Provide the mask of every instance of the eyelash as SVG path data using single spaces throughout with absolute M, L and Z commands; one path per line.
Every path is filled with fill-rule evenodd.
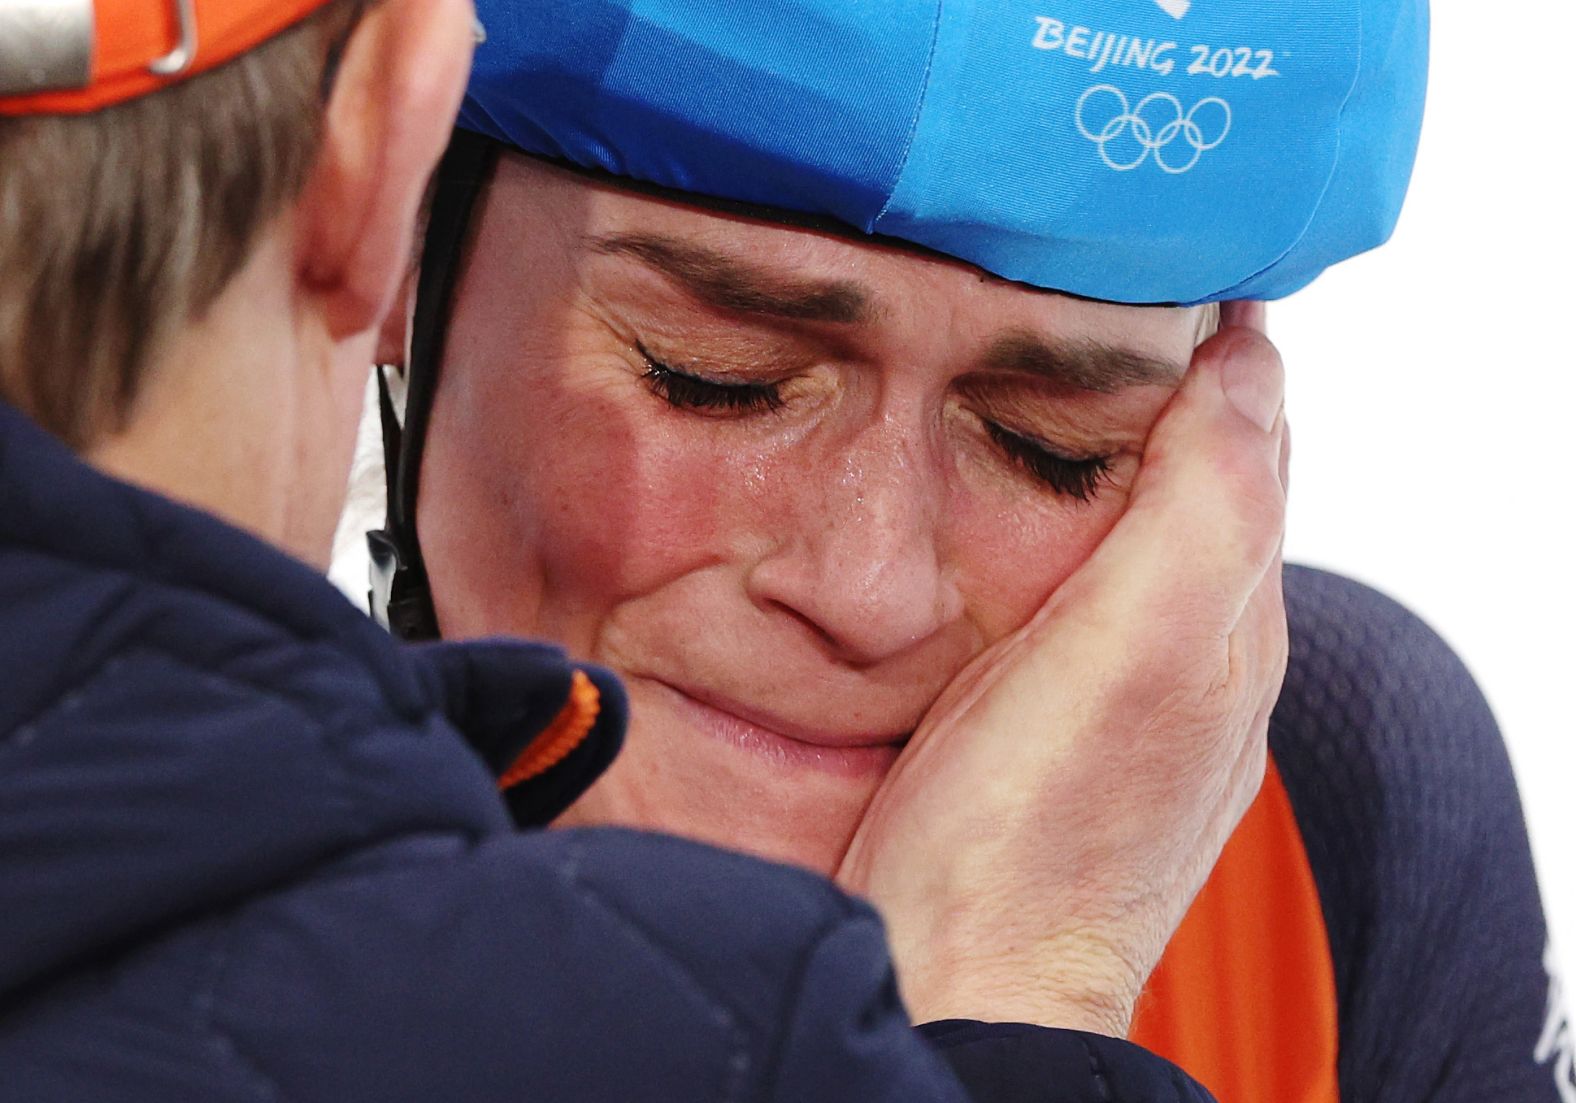
M 1073 459 L 1056 454 L 1034 441 L 986 420 L 985 426 L 989 435 L 1014 463 L 1048 486 L 1057 494 L 1070 497 L 1083 504 L 1092 499 L 1110 476 L 1110 457 L 1093 457 L 1085 459 Z
M 656 394 L 674 408 L 739 414 L 774 412 L 784 405 L 779 384 L 717 383 L 678 370 L 656 361 L 643 348 L 639 350 L 649 366 L 642 376 Z M 1056 454 L 1034 441 L 985 420 L 986 432 L 1010 460 L 1056 493 L 1083 503 L 1093 498 L 1110 474 L 1110 457 L 1073 459 Z
M 669 367 L 655 360 L 642 349 L 648 368 L 643 375 L 655 393 L 676 408 L 737 413 L 772 412 L 783 406 L 780 388 L 777 384 L 726 384 L 709 381 Z

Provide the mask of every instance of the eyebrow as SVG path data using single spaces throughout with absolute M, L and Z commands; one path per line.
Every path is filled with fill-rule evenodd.
M 1015 330 L 1002 335 L 994 340 L 982 359 L 981 366 L 987 370 L 1034 375 L 1059 384 L 1103 394 L 1113 394 L 1128 386 L 1171 385 L 1181 381 L 1186 367 L 1170 361 L 1141 354 L 1129 349 L 1100 342 L 1050 340 L 1029 330 Z
M 776 272 L 715 250 L 670 237 L 636 233 L 619 233 L 589 239 L 591 250 L 604 255 L 629 257 L 676 283 L 701 303 L 727 311 L 787 320 L 852 325 L 866 324 L 876 316 L 875 297 L 866 286 L 853 280 L 819 279 Z M 1027 329 L 1007 331 L 993 341 L 979 364 L 985 370 L 1033 375 L 1063 385 L 1106 395 L 1132 385 L 1173 385 L 1184 376 L 1186 367 L 1107 343 L 1052 339 Z
M 589 247 L 601 254 L 631 257 L 677 284 L 702 303 L 725 311 L 796 321 L 851 325 L 864 324 L 875 316 L 872 293 L 863 285 L 851 280 L 817 279 L 774 272 L 720 252 L 663 236 L 639 234 L 615 234 L 591 239 Z

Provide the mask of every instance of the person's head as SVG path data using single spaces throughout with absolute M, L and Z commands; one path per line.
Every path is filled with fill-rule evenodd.
M 449 321 L 448 349 L 428 433 L 417 518 L 439 624 L 446 637 L 516 633 L 548 638 L 625 676 L 634 720 L 623 756 L 569 817 L 573 822 L 635 822 L 827 868 L 835 860 L 902 741 L 946 684 L 983 648 L 1020 626 L 1092 549 L 1119 516 L 1149 428 L 1180 380 L 1196 343 L 1213 330 L 1216 310 L 1095 303 L 1009 283 L 953 260 L 689 207 L 604 184 L 519 156 L 503 158 L 474 217 L 475 238 Z
M 440 189 L 418 294 L 409 414 L 387 537 L 407 575 L 426 573 L 437 630 L 454 637 L 509 632 L 548 637 L 628 678 L 634 719 L 624 755 L 566 819 L 657 827 L 829 869 L 908 732 L 971 659 L 1025 623 L 1119 517 L 1148 432 L 1226 300 L 1279 297 L 1387 233 L 1404 186 L 1421 95 L 1410 0 L 1357 0 L 1331 16 L 1318 49 L 1297 20 L 1194 10 L 1188 33 L 1278 44 L 1257 72 L 1189 74 L 1165 4 L 1101 33 L 998 3 L 936 25 L 918 0 L 849 7 L 829 1 L 765 11 L 695 0 L 605 4 L 594 18 L 564 19 L 550 0 L 482 50 L 461 125 L 506 148 L 491 172 L 474 136 L 456 142 Z M 1359 25 L 1396 31 L 1385 48 L 1358 55 Z M 420 625 L 414 602 L 395 597 L 390 622 Z
M 198 9 L 189 51 L 163 40 L 172 4 L 149 0 L 100 10 L 96 58 L 87 51 L 93 8 L 83 4 L 85 23 L 0 12 L 6 47 L 0 49 L 0 396 L 104 469 L 221 513 L 306 557 L 323 560 L 340 501 L 366 363 L 410 248 L 417 208 L 458 106 L 474 37 L 470 0 L 300 0 Z M 62 78 L 47 67 L 75 52 L 82 63 Z

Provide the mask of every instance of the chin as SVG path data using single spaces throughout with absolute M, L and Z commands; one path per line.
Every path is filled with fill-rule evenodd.
M 832 875 L 838 867 L 865 810 L 898 753 L 895 747 L 860 749 L 854 752 L 782 745 L 708 723 L 664 686 L 628 678 L 633 718 L 624 749 L 609 771 L 556 822 L 562 826 L 622 826 L 671 834 Z

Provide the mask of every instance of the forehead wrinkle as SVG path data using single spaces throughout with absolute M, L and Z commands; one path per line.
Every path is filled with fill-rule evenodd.
M 852 280 L 815 279 L 774 271 L 715 250 L 670 237 L 626 232 L 593 238 L 587 244 L 598 254 L 628 256 L 676 283 L 701 302 L 720 309 L 796 321 L 854 325 L 866 323 L 874 317 L 873 296 L 865 286 Z
M 1102 342 L 1053 340 L 1028 330 L 1013 330 L 994 339 L 982 361 L 986 369 L 1032 375 L 1048 379 L 1054 383 L 1103 394 L 1113 394 L 1128 386 L 1172 385 L 1180 381 L 1186 368 L 1168 361 Z

